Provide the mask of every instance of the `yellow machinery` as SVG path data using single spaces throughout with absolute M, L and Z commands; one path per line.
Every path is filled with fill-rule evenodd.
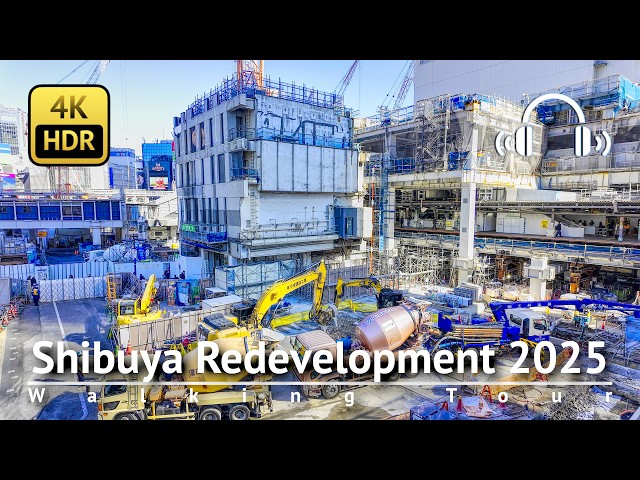
M 277 307 L 283 300 L 286 295 L 310 283 L 314 282 L 313 300 L 311 310 L 281 317 L 270 320 L 268 327 L 274 328 L 303 320 L 316 319 L 322 324 L 333 318 L 333 312 L 329 309 L 323 309 L 321 304 L 326 278 L 326 265 L 321 261 L 316 267 L 289 278 L 277 281 L 265 290 L 255 304 L 242 304 L 234 305 L 231 316 L 216 314 L 204 317 L 197 327 L 197 339 L 211 341 L 228 338 L 247 337 L 260 328 L 268 325 L 263 325 L 265 318 L 273 307 Z
M 320 262 L 316 267 L 286 279 L 279 280 L 265 290 L 257 302 L 249 318 L 247 323 L 257 328 L 263 326 L 265 319 L 271 308 L 281 303 L 286 295 L 310 283 L 314 283 L 312 306 L 309 311 L 273 319 L 268 323 L 273 328 L 303 320 L 314 319 L 324 324 L 334 315 L 329 309 L 322 309 L 322 300 L 327 271 L 324 262 Z
M 116 308 L 117 321 L 119 325 L 125 325 L 133 322 L 146 321 L 150 321 L 158 319 L 162 317 L 165 312 L 157 308 L 157 304 L 153 304 L 156 292 L 155 283 L 156 277 L 153 273 L 149 278 L 142 296 L 136 299 L 121 299 L 117 301 Z
M 145 369 L 137 374 L 124 374 L 117 372 L 107 373 L 107 383 L 102 386 L 98 400 L 98 419 L 107 420 L 223 420 L 248 420 L 252 418 L 260 418 L 273 410 L 270 383 L 272 378 L 271 374 L 251 375 L 243 368 L 236 374 L 216 373 L 206 368 L 201 373 L 198 369 L 198 349 L 203 347 L 197 346 L 183 356 L 183 374 L 173 376 L 171 383 L 161 371 L 156 371 L 152 382 L 145 384 L 142 380 L 149 372 Z M 255 331 L 253 336 L 248 338 L 228 338 L 216 340 L 221 355 L 230 350 L 239 352 L 243 360 L 247 353 L 258 348 L 261 341 L 266 342 L 265 350 L 268 354 L 277 348 L 284 335 L 275 332 Z M 234 383 L 251 381 L 256 383 L 242 388 Z
M 403 297 L 402 291 L 382 287 L 380 281 L 374 277 L 369 277 L 367 278 L 356 278 L 345 282 L 342 278 L 338 278 L 334 295 L 334 302 L 340 309 L 340 304 L 344 290 L 344 287 L 368 287 L 376 290 L 377 308 L 384 308 L 398 305 L 402 301 Z

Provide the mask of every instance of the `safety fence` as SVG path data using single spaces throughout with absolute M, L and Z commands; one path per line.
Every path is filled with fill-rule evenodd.
M 191 344 L 196 341 L 195 334 L 198 323 L 206 316 L 207 312 L 201 311 L 181 312 L 177 310 L 167 312 L 167 317 L 149 321 L 143 321 L 122 325 L 115 324 L 110 328 L 109 336 L 115 347 L 125 349 L 130 345 L 133 349 L 151 351 L 168 348 L 172 345 L 180 348 L 181 342 L 186 336 Z
M 10 322 L 18 316 L 29 302 L 28 289 L 28 282 L 14 279 L 10 279 L 8 283 L 2 283 L 2 289 L 9 288 L 11 291 L 3 292 L 1 293 L 3 298 L 9 297 L 9 302 L 5 304 L 0 304 L 0 332 L 4 330 L 9 326 Z

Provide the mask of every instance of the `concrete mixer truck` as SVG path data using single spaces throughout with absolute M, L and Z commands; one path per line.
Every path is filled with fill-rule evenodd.
M 343 364 L 348 364 L 348 356 L 356 350 L 361 350 L 371 357 L 378 351 L 388 350 L 393 353 L 396 366 L 403 362 L 405 366 L 403 375 L 411 379 L 419 374 L 413 373 L 408 362 L 408 357 L 400 352 L 425 350 L 422 344 L 426 337 L 431 316 L 425 310 L 426 305 L 403 305 L 380 309 L 364 318 L 355 328 L 355 338 L 346 337 L 337 341 L 324 331 L 320 330 L 305 332 L 295 336 L 292 342 L 293 348 L 301 358 L 307 352 L 316 353 L 322 350 L 331 351 L 334 358 L 342 352 L 344 359 Z M 372 367 L 362 373 L 355 373 L 350 367 L 345 374 L 334 368 L 330 373 L 320 373 L 309 367 L 303 372 L 292 370 L 299 381 L 312 383 L 299 386 L 306 397 L 317 397 L 322 396 L 327 399 L 333 398 L 343 391 L 359 386 L 359 382 L 374 380 L 374 372 Z M 395 368 L 381 377 L 382 381 L 396 381 L 400 376 L 399 370 Z M 341 382 L 340 384 L 327 382 Z M 311 361 L 306 365 L 312 365 Z
M 235 374 L 217 373 L 210 371 L 199 372 L 197 367 L 200 344 L 182 358 L 182 374 L 169 379 L 164 378 L 164 372 L 154 376 L 157 380 L 146 383 L 142 380 L 149 372 L 140 372 L 133 374 L 112 373 L 107 376 L 106 383 L 101 388 L 98 400 L 98 418 L 104 420 L 244 420 L 259 418 L 273 410 L 271 388 L 268 383 L 271 379 L 271 375 L 249 375 L 244 369 Z M 243 356 L 250 350 L 257 349 L 259 340 L 266 341 L 266 352 L 275 349 L 284 336 L 276 332 L 265 329 L 259 334 L 249 337 L 222 338 L 215 340 L 221 355 L 228 350 L 235 350 Z M 235 382 L 262 382 L 244 386 Z M 162 357 L 157 366 L 162 367 Z M 222 385 L 213 384 L 214 382 L 227 383 Z M 163 355 L 162 351 L 153 355 Z

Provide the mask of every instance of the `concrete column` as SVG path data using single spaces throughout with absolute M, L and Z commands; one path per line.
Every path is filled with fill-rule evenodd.
M 396 136 L 395 134 L 388 134 L 387 138 L 389 154 L 391 158 L 397 158 L 397 149 L 396 145 L 397 141 Z
M 93 245 L 101 246 L 101 237 L 100 224 L 97 222 L 92 222 L 91 225 L 92 241 Z
M 548 278 L 547 272 L 548 266 L 548 258 L 544 257 L 532 257 L 530 266 L 529 267 L 529 275 L 530 283 L 529 292 L 533 297 L 534 300 L 544 300 L 546 297 L 546 293 L 547 283 L 546 278 Z M 532 278 L 537 276 L 541 277 L 543 278 Z
M 303 252 L 302 255 L 302 262 L 304 266 L 310 265 L 311 263 L 311 252 Z
M 473 269 L 476 207 L 476 183 L 464 183 L 461 190 L 460 237 L 458 256 L 458 285 L 470 282 Z
M 460 223 L 459 245 L 457 265 L 458 269 L 458 285 L 470 282 L 473 270 L 475 228 L 476 210 L 476 184 L 472 182 L 463 182 L 461 186 Z M 469 164 L 474 170 L 477 164 L 478 138 L 478 130 L 472 126 L 471 135 L 471 143 L 469 147 Z

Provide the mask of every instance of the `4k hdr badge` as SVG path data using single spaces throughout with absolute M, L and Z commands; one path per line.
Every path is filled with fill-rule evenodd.
M 29 157 L 34 164 L 42 166 L 98 166 L 103 164 L 109 159 L 109 124 L 110 116 L 109 93 L 105 87 L 98 85 L 40 85 L 33 87 L 29 94 Z

